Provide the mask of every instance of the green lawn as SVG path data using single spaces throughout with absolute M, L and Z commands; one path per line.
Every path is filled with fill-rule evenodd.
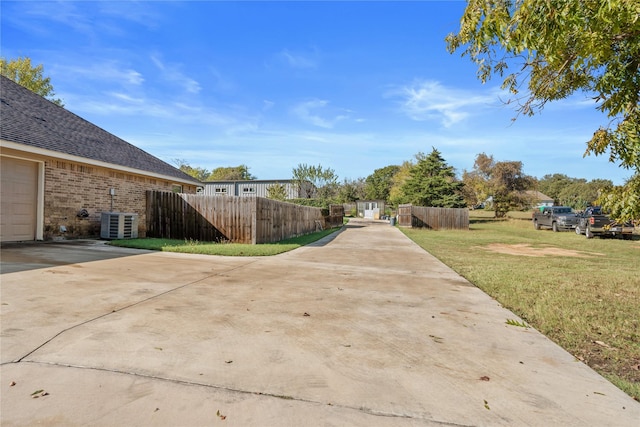
M 514 219 L 500 220 L 472 217 L 469 231 L 430 231 L 414 229 L 401 229 L 407 236 L 522 318 L 531 325 L 593 368 L 636 399 L 640 399 L 640 242 L 637 235 L 633 241 L 613 239 L 587 239 L 572 232 L 535 231 L 530 221 Z M 530 213 L 521 213 L 520 218 L 530 218 Z
M 226 243 L 202 242 L 191 240 L 160 239 L 156 238 L 116 240 L 110 242 L 111 245 L 124 247 L 173 252 L 198 254 L 232 256 L 268 256 L 280 254 L 314 242 L 341 229 L 338 227 L 293 238 L 270 244 L 248 244 Z

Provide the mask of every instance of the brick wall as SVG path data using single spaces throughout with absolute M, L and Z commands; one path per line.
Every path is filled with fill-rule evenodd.
M 101 213 L 112 210 L 112 198 L 109 192 L 111 188 L 115 189 L 113 200 L 113 212 L 137 213 L 139 217 L 139 237 L 146 237 L 145 203 L 146 190 L 171 191 L 176 183 L 171 181 L 73 162 L 51 158 L 45 160 L 44 239 L 100 237 Z M 196 193 L 196 185 L 182 185 L 182 193 Z M 83 208 L 88 213 L 87 217 L 77 216 Z

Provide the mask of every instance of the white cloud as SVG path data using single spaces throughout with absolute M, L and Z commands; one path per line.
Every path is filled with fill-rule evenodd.
M 93 29 L 95 22 L 89 15 L 80 10 L 79 5 L 69 2 L 25 2 L 25 7 L 29 7 L 26 12 L 31 19 L 53 21 L 71 28 L 76 31 L 86 34 L 94 34 Z
M 136 1 L 124 2 L 104 1 L 97 4 L 100 16 L 107 16 L 117 19 L 113 22 L 129 21 L 138 24 L 147 28 L 156 28 L 163 19 L 162 15 L 155 11 L 153 5 L 149 2 L 134 2 Z
M 309 55 L 298 53 L 293 53 L 286 49 L 284 49 L 277 55 L 282 59 L 290 66 L 293 68 L 305 69 L 310 68 L 317 68 L 317 59 L 315 58 L 315 54 L 311 56 Z
M 135 98 L 128 94 L 117 92 L 111 92 L 107 94 L 111 96 L 112 97 L 121 100 L 121 101 L 133 104 L 144 105 L 145 101 L 143 98 Z
M 449 127 L 466 119 L 476 110 L 480 107 L 494 105 L 497 99 L 496 95 L 492 93 L 479 94 L 469 91 L 446 87 L 436 81 L 416 81 L 410 85 L 400 87 L 388 92 L 386 97 L 401 98 L 401 110 L 412 119 L 418 121 L 436 120 L 441 122 L 445 127 Z
M 94 62 L 91 66 L 81 63 L 78 65 L 58 65 L 57 69 L 57 73 L 63 76 L 72 76 L 75 81 L 81 78 L 105 82 L 113 82 L 122 83 L 135 86 L 139 86 L 143 84 L 145 80 L 142 74 L 136 70 L 124 67 L 116 61 L 106 60 L 107 61 Z
M 268 100 L 263 100 L 263 106 L 262 110 L 265 111 L 271 110 L 274 107 L 275 103 L 275 102 Z
M 332 128 L 340 121 L 347 119 L 349 116 L 345 114 L 338 114 L 338 112 L 334 110 L 328 113 L 329 115 L 333 114 L 329 118 L 321 117 L 317 112 L 317 110 L 321 110 L 326 111 L 329 104 L 327 100 L 314 99 L 312 100 L 303 102 L 293 107 L 291 111 L 297 117 L 304 122 L 319 127 L 328 129 Z
M 250 130 L 256 127 L 257 119 L 246 114 L 223 112 L 215 108 L 180 102 L 169 102 L 165 99 L 159 99 L 142 96 L 133 96 L 124 92 L 102 92 L 105 96 L 87 96 L 83 93 L 70 93 L 65 98 L 69 105 L 73 106 L 73 111 L 80 115 L 103 116 L 136 117 L 142 121 L 149 118 L 158 119 L 164 124 L 173 124 L 176 129 L 180 128 L 215 129 L 221 132 L 239 132 L 245 129 Z
M 195 94 L 199 93 L 201 89 L 200 84 L 195 80 L 188 77 L 179 70 L 180 66 L 173 64 L 166 65 L 157 55 L 151 55 L 151 60 L 154 64 L 162 73 L 162 77 L 168 81 L 179 84 L 185 90 L 190 93 Z

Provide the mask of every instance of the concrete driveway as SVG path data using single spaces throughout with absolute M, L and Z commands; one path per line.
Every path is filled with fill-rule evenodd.
M 640 405 L 535 330 L 505 324 L 507 319 L 520 319 L 384 222 L 352 221 L 343 232 L 306 247 L 274 257 L 242 258 L 156 253 L 109 248 L 100 242 L 80 243 L 84 256 L 94 255 L 81 262 L 63 262 L 65 252 L 78 255 L 77 243 L 35 245 L 38 251 L 58 251 L 58 256 L 39 254 L 35 264 L 46 266 L 1 274 L 1 425 L 6 426 L 40 425 L 92 426 L 328 426 L 516 426 L 639 426 Z M 2 247 L 2 260 L 20 259 L 20 247 Z

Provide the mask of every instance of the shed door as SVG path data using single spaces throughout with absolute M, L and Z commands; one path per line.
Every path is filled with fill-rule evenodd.
M 1 157 L 0 171 L 1 175 L 0 204 L 0 242 L 35 240 L 36 226 L 38 163 L 6 157 Z
M 377 202 L 366 202 L 365 205 L 365 210 L 364 217 L 367 218 L 373 219 L 379 219 L 379 215 L 378 204 Z M 377 214 L 377 218 L 376 218 L 376 214 Z

